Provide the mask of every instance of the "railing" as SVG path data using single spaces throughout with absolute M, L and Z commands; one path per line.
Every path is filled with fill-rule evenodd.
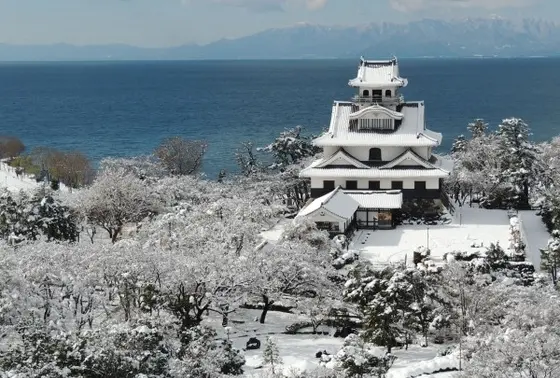
M 371 97 L 359 96 L 355 96 L 352 98 L 353 102 L 358 103 L 393 103 L 400 104 L 404 102 L 404 97 L 401 95 L 394 97 L 387 97 L 377 96 Z

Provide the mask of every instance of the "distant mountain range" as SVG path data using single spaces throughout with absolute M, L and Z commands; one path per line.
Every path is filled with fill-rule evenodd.
M 143 48 L 118 44 L 112 45 L 78 46 L 63 44 L 31 46 L 0 44 L 0 61 L 141 60 L 241 59 L 289 59 L 312 58 L 355 58 L 361 55 L 371 57 L 385 57 L 393 55 L 400 57 L 462 57 L 485 56 L 510 57 L 545 56 L 560 56 L 560 25 L 547 21 L 528 19 L 520 21 L 494 18 L 490 19 L 440 20 L 427 19 L 406 24 L 382 23 L 356 27 L 337 27 L 302 24 L 291 27 L 267 30 L 256 34 L 236 39 L 225 39 L 205 45 L 186 45 L 169 48 Z

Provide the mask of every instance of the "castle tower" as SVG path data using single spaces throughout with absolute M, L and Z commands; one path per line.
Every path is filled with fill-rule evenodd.
M 437 200 L 441 198 L 443 179 L 449 175 L 453 167 L 453 163 L 431 152 L 442 143 L 442 134 L 426 129 L 424 101 L 405 101 L 399 90 L 408 84 L 407 80 L 400 77 L 397 58 L 385 61 L 372 61 L 361 58 L 356 79 L 349 80 L 349 85 L 358 89 L 358 94 L 350 101 L 335 101 L 328 131 L 314 140 L 314 144 L 323 148 L 323 157 L 301 171 L 299 176 L 311 179 L 311 195 L 315 200 L 302 209 L 298 215 L 313 218 L 321 228 L 325 228 L 334 233 L 343 232 L 353 224 L 360 228 L 386 228 L 394 226 L 393 212 L 402 206 L 403 201 L 418 199 Z M 355 211 L 350 218 L 348 209 L 354 207 Z

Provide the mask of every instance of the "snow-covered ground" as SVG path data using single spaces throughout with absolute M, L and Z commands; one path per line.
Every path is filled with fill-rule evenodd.
M 527 245 L 526 250 L 527 260 L 531 261 L 535 268 L 536 272 L 540 272 L 541 258 L 540 249 L 546 247 L 550 235 L 547 230 L 545 225 L 540 216 L 537 215 L 535 211 L 527 210 L 529 211 L 519 211 L 518 215 L 521 221 L 522 234 L 526 240 Z
M 15 192 L 19 192 L 21 190 L 27 191 L 32 190 L 38 187 L 38 183 L 32 178 L 25 175 L 21 175 L 18 177 L 15 172 L 15 168 L 8 165 L 3 160 L 0 164 L 0 186 L 8 188 L 8 190 Z
M 15 168 L 10 166 L 4 161 L 0 161 L 0 187 L 4 187 L 12 192 L 27 191 L 31 191 L 36 189 L 43 184 L 37 182 L 34 177 L 26 174 L 22 174 L 17 176 L 15 172 Z M 64 183 L 59 183 L 60 188 L 59 190 L 63 191 L 72 192 Z
M 272 311 L 267 314 L 266 324 L 260 324 L 257 320 L 261 310 L 239 309 L 230 315 L 227 329 L 221 326 L 221 316 L 212 313 L 204 322 L 217 330 L 219 337 L 229 337 L 236 349 L 244 349 L 249 338 L 256 337 L 261 341 L 261 348 L 256 350 L 248 350 L 244 352 L 246 360 L 245 376 L 258 376 L 259 369 L 262 365 L 262 355 L 264 343 L 267 337 L 272 337 L 277 345 L 283 362 L 282 369 L 287 374 L 295 370 L 302 371 L 318 368 L 320 360 L 314 356 L 319 351 L 326 351 L 330 354 L 335 354 L 341 349 L 344 339 L 332 337 L 332 330 L 328 327 L 319 327 L 318 331 L 328 333 L 320 335 L 304 334 L 289 335 L 283 333 L 286 327 L 295 322 L 307 320 L 306 316 Z M 397 358 L 387 378 L 408 378 L 411 374 L 415 376 L 424 372 L 430 372 L 456 365 L 456 359 L 449 357 L 437 357 L 438 352 L 445 347 L 438 345 L 431 345 L 426 348 L 422 348 L 416 345 L 412 345 L 407 349 L 397 349 L 393 351 Z M 425 375 L 424 378 L 450 378 L 454 376 L 437 374 L 435 375 Z
M 383 265 L 402 262 L 412 263 L 413 251 L 420 246 L 427 247 L 431 250 L 432 259 L 436 261 L 442 260 L 444 253 L 455 251 L 473 251 L 473 245 L 488 246 L 492 243 L 497 243 L 505 249 L 509 248 L 510 226 L 507 211 L 501 210 L 490 210 L 474 208 L 462 208 L 451 224 L 433 226 L 417 225 L 409 225 L 399 226 L 393 230 L 381 230 L 373 231 L 365 230 L 359 231 L 350 244 L 349 249 L 359 252 L 362 259 L 367 259 L 376 265 Z

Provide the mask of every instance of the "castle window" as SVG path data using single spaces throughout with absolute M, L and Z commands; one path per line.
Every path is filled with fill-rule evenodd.
M 335 181 L 331 180 L 327 180 L 323 181 L 323 188 L 327 190 L 334 190 L 335 188 Z
M 392 181 L 391 185 L 391 189 L 403 189 L 403 181 Z
M 381 149 L 379 148 L 371 148 L 369 151 L 369 161 L 380 161 L 382 160 Z
M 357 190 L 357 181 L 353 180 L 349 180 L 347 181 L 346 182 L 346 189 L 353 190 Z
M 374 100 L 382 101 L 382 90 L 372 90 L 372 96 Z
M 359 129 L 364 130 L 394 130 L 394 119 L 359 119 Z
M 369 181 L 369 184 L 368 189 L 371 190 L 380 190 L 380 181 Z
M 392 93 L 391 90 L 386 90 L 385 93 L 385 97 L 389 97 L 388 98 L 392 97 Z
M 415 181 L 414 184 L 414 189 L 417 190 L 426 190 L 426 181 Z
M 363 97 L 369 97 L 369 90 L 364 90 L 363 93 Z

